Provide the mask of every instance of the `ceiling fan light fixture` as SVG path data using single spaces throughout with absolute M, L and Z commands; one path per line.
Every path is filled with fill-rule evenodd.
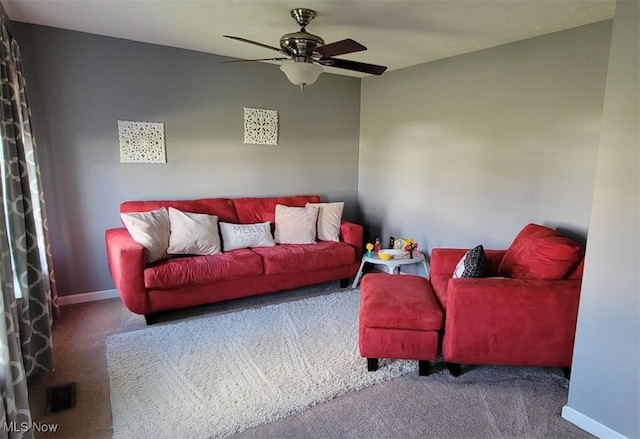
M 290 82 L 298 86 L 303 90 L 305 86 L 313 84 L 324 70 L 322 66 L 309 62 L 290 62 L 282 65 L 280 68 L 285 74 Z

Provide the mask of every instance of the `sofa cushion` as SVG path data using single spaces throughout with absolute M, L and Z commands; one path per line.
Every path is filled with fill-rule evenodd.
M 570 269 L 566 277 L 568 279 L 577 279 L 581 280 L 583 278 L 584 264 L 584 255 L 575 266 L 575 268 Z
M 319 208 L 315 206 L 298 207 L 294 207 L 278 204 L 275 208 L 275 232 L 274 234 L 276 243 L 283 244 L 315 244 L 317 233 L 317 221 Z
M 316 244 L 285 244 L 274 247 L 265 247 L 252 249 L 253 251 L 262 257 L 265 274 L 279 274 L 298 273 L 318 270 L 345 265 L 355 262 L 355 249 L 346 243 L 340 242 L 321 241 Z
M 232 199 L 222 198 L 205 198 L 193 200 L 167 200 L 145 201 L 127 201 L 120 204 L 120 212 L 141 212 L 155 210 L 164 207 L 172 207 L 180 210 L 184 212 L 188 212 L 214 215 L 218 216 L 220 221 L 231 222 L 239 222 Z
M 169 246 L 167 250 L 168 254 L 191 255 L 213 255 L 221 252 L 221 247 L 218 229 L 218 217 L 213 215 L 184 212 L 169 206 L 169 219 L 170 225 Z
M 528 224 L 516 237 L 507 250 L 500 264 L 499 275 L 512 278 L 538 279 L 559 279 L 564 277 L 579 261 L 583 254 L 581 245 L 550 228 L 534 224 Z
M 232 252 L 222 253 L 214 255 L 182 257 L 165 260 L 144 269 L 144 277 L 145 287 L 151 289 L 168 289 L 243 278 L 250 276 L 262 274 L 262 261 L 260 257 L 248 249 L 240 249 Z
M 472 277 L 484 277 L 486 274 L 488 265 L 483 246 L 481 244 L 466 252 L 457 265 L 454 271 L 453 278 Z
M 344 207 L 344 202 L 332 202 L 330 203 L 307 203 L 307 206 L 315 206 L 319 208 L 317 224 L 317 240 L 340 242 L 340 229 Z
M 147 263 L 154 262 L 166 257 L 169 243 L 170 226 L 168 212 L 166 208 L 158 208 L 160 209 L 144 212 L 133 212 L 121 213 L 121 219 L 134 241 L 135 241 L 144 247 L 145 260 Z
M 255 247 L 276 246 L 272 236 L 270 222 L 251 224 L 236 224 L 220 222 L 220 229 L 222 236 L 223 246 L 224 252 L 238 249 Z
M 318 195 L 300 195 L 298 196 L 251 198 L 240 198 L 233 200 L 238 217 L 240 223 L 259 223 L 268 221 L 275 224 L 275 205 L 280 204 L 288 206 L 303 207 L 308 203 L 315 203 L 321 201 Z

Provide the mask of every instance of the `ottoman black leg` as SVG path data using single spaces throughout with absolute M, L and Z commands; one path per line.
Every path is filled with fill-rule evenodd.
M 568 380 L 570 380 L 571 374 L 571 366 L 567 367 L 562 368 L 564 377 Z
M 367 365 L 368 371 L 374 371 L 378 370 L 378 359 L 376 358 L 367 358 Z
M 457 377 L 462 374 L 461 366 L 460 364 L 447 362 L 446 365 L 449 371 L 452 376 Z
M 151 314 L 146 314 L 144 315 L 145 321 L 147 325 L 152 325 L 158 322 L 158 314 L 156 313 L 149 313 Z
M 350 278 L 344 278 L 340 279 L 340 287 L 343 288 L 347 288 L 350 284 L 351 286 Z
M 430 365 L 430 361 L 424 360 L 419 360 L 418 363 L 418 371 L 420 376 L 428 376 L 429 374 Z

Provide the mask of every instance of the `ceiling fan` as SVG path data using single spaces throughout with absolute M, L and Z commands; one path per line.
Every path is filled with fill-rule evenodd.
M 313 84 L 324 70 L 322 66 L 328 66 L 360 72 L 376 75 L 380 75 L 388 68 L 385 66 L 375 65 L 337 58 L 335 56 L 367 50 L 365 46 L 351 39 L 347 39 L 328 44 L 320 37 L 307 32 L 306 27 L 317 15 L 314 10 L 303 8 L 291 9 L 291 15 L 301 28 L 298 32 L 285 34 L 280 39 L 280 48 L 234 36 L 224 35 L 224 37 L 255 45 L 278 52 L 286 57 L 265 58 L 261 59 L 228 61 L 229 62 L 278 61 L 293 60 L 284 64 L 280 68 L 293 84 L 300 86 L 301 90 L 307 85 Z

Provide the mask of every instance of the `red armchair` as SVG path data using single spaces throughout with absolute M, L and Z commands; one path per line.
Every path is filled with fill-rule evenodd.
M 546 253 L 540 249 L 547 249 L 536 234 L 542 226 L 528 225 L 520 234 L 508 250 L 485 250 L 489 270 L 485 278 L 451 278 L 456 266 L 467 250 L 438 248 L 432 251 L 430 280 L 434 291 L 445 312 L 445 322 L 442 346 L 442 355 L 452 374 L 456 376 L 461 373 L 461 364 L 469 364 L 558 367 L 563 369 L 568 378 L 571 366 L 582 274 L 583 256 L 581 247 L 570 240 L 571 254 L 562 256 L 560 262 L 554 260 L 561 252 L 548 251 L 543 258 L 551 256 L 551 264 L 564 264 L 567 268 L 555 270 L 522 271 L 509 266 L 516 250 L 515 258 L 524 258 L 535 265 L 540 263 L 529 252 Z M 552 273 L 563 272 L 560 278 L 538 278 Z M 508 278 L 503 275 L 518 272 L 526 278 Z M 522 250 L 523 239 L 528 241 Z

